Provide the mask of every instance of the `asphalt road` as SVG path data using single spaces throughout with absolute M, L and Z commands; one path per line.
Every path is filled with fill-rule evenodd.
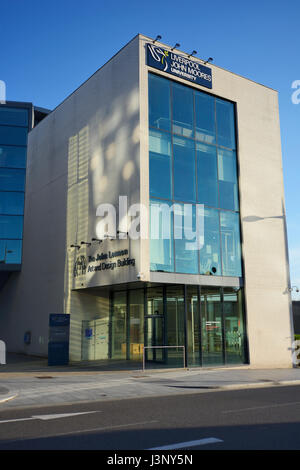
M 0 408 L 0 450 L 104 450 L 138 450 L 159 449 L 166 452 L 171 449 L 234 450 L 300 450 L 300 386 L 276 387 L 229 391 L 222 391 L 164 397 L 129 399 L 43 407 L 31 407 L 10 409 Z

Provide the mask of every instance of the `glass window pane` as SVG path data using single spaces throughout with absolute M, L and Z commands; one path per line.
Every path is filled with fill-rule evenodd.
M 170 272 L 174 271 L 173 237 L 173 219 L 172 206 L 171 204 L 154 201 L 150 201 L 150 269 L 153 271 L 165 271 Z
M 150 190 L 150 196 L 159 197 L 166 199 L 172 199 L 172 164 L 171 135 L 151 130 L 149 133 L 149 168 Z
M 237 211 L 239 207 L 238 198 L 237 172 L 236 167 L 236 153 L 237 152 L 218 148 L 218 167 L 219 183 L 220 205 L 221 208 L 231 210 Z
M 0 263 L 3 264 L 21 264 L 22 250 L 22 240 L 0 240 Z
M 217 127 L 217 139 L 218 145 L 224 146 L 235 150 L 235 130 L 234 111 L 234 107 L 233 103 L 217 99 L 216 100 L 216 105 Z
M 10 147 L 0 146 L 0 167 L 22 168 L 26 168 L 26 148 L 24 147 Z
M 173 133 L 181 135 L 185 137 L 192 137 L 194 133 L 194 121 L 193 92 L 190 88 L 180 85 L 172 83 L 172 95 L 173 117 Z
M 13 169 L 0 169 L 0 191 L 24 191 L 25 187 L 25 170 L 19 169 L 21 170 Z
M 173 140 L 174 168 L 174 199 L 179 201 L 188 202 L 194 202 L 196 199 L 196 193 L 195 189 L 196 185 L 195 170 L 195 146 L 193 141 L 191 140 L 174 137 Z
M 126 359 L 127 344 L 126 341 L 127 324 L 126 313 L 127 310 L 126 305 L 126 292 L 115 292 L 113 295 L 112 322 L 111 329 L 111 355 L 112 359 Z
M 239 218 L 239 213 L 221 211 L 220 214 L 221 229 L 222 249 L 222 256 L 223 276 L 234 276 L 241 277 L 241 252 L 240 241 Z
M 203 246 L 200 251 L 200 273 L 206 275 L 221 275 L 221 264 L 220 241 L 219 215 L 219 211 L 215 209 L 205 208 L 204 211 L 204 237 Z
M 4 216 L 0 216 L 0 239 L 7 239 L 5 238 L 14 239 L 20 239 L 22 238 L 23 226 L 23 217 L 21 216 L 12 216 L 2 215 Z
M 28 111 L 27 109 L 17 108 L 13 108 L 2 106 L 0 106 L 0 125 L 3 124 L 9 125 L 24 126 L 28 126 Z
M 162 315 L 164 314 L 163 307 L 163 288 L 161 287 L 154 287 L 152 288 L 148 288 L 147 291 L 147 315 Z
M 195 105 L 196 127 L 196 133 L 195 138 L 204 142 L 211 143 L 216 143 L 215 128 L 215 98 L 211 96 L 204 93 L 199 92 L 195 92 Z
M 129 301 L 130 323 L 130 359 L 133 360 L 141 361 L 143 357 L 144 337 L 144 289 L 139 289 L 137 290 L 133 290 L 129 292 Z
M 224 290 L 224 303 L 225 335 L 226 361 L 227 364 L 240 364 L 245 363 L 245 347 L 244 343 L 245 333 L 242 299 L 242 289 L 226 288 Z
M 201 288 L 201 319 L 202 341 L 202 357 L 203 365 L 206 366 L 219 365 L 224 363 L 223 356 L 222 324 L 221 305 L 220 288 Z
M 188 355 L 188 366 L 201 366 L 200 357 L 200 346 L 201 342 L 200 337 L 200 317 L 198 297 L 198 290 L 196 286 L 187 286 L 187 333 Z
M 171 130 L 170 111 L 170 82 L 163 78 L 158 77 L 152 74 L 149 74 L 149 126 L 169 131 Z
M 185 346 L 184 309 L 184 294 L 182 286 L 167 286 L 166 291 L 166 324 L 167 346 Z M 165 353 L 168 366 L 183 367 L 184 349 L 182 348 L 168 348 Z
M 209 205 L 209 206 L 218 207 L 218 179 L 217 160 L 216 147 L 196 143 L 197 159 L 197 175 L 198 197 L 198 202 Z
M 164 329 L 165 325 L 164 318 L 164 313 L 163 290 L 161 287 L 147 288 L 147 315 L 145 323 L 145 361 L 152 361 L 152 367 L 157 362 L 161 366 L 164 360 L 165 350 L 164 348 L 158 348 L 158 346 L 165 346 L 165 333 Z
M 23 215 L 24 211 L 24 193 L 18 192 L 0 192 L 0 214 L 17 215 Z
M 0 126 L 0 144 L 5 145 L 21 145 L 26 146 L 27 144 L 27 136 L 28 132 L 27 128 L 17 127 L 4 126 Z
M 196 206 L 189 204 L 176 204 L 174 207 L 174 229 L 175 251 L 175 260 L 176 272 L 183 273 L 191 273 L 195 274 L 198 273 L 198 248 L 196 234 Z

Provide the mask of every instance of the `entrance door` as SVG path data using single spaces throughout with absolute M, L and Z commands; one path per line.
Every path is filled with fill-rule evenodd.
M 164 315 L 152 315 L 145 317 L 145 346 L 148 346 L 145 350 L 145 360 L 153 362 L 164 362 L 164 348 L 158 348 L 164 345 Z

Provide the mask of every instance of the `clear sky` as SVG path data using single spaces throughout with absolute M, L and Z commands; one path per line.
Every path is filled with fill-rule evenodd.
M 52 109 L 57 105 L 138 33 L 153 37 L 160 34 L 164 43 L 173 45 L 177 42 L 181 44 L 180 50 L 187 52 L 198 51 L 197 57 L 203 58 L 214 57 L 214 64 L 275 89 L 279 92 L 279 98 L 287 222 L 290 260 L 291 282 L 300 288 L 300 196 L 300 145 L 299 140 L 300 104 L 292 104 L 292 82 L 300 80 L 299 53 L 300 7 L 299 1 L 265 0 L 254 0 L 250 2 L 215 0 L 208 1 L 194 0 L 155 0 L 149 1 L 133 0 L 0 0 L 0 7 L 0 59 L 0 79 L 6 82 L 7 100 L 32 102 L 36 105 Z

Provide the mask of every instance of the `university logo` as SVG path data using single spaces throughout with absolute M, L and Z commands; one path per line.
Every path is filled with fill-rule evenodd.
M 158 47 L 148 44 L 148 52 L 157 64 L 156 63 L 156 68 L 160 68 L 161 70 L 166 71 L 168 70 L 168 62 L 169 52 Z M 149 61 L 149 54 L 148 56 L 148 63 Z
M 79 275 L 83 275 L 86 273 L 87 263 L 86 259 L 84 255 L 79 255 L 81 256 L 78 256 L 74 265 L 74 277 L 81 276 Z

